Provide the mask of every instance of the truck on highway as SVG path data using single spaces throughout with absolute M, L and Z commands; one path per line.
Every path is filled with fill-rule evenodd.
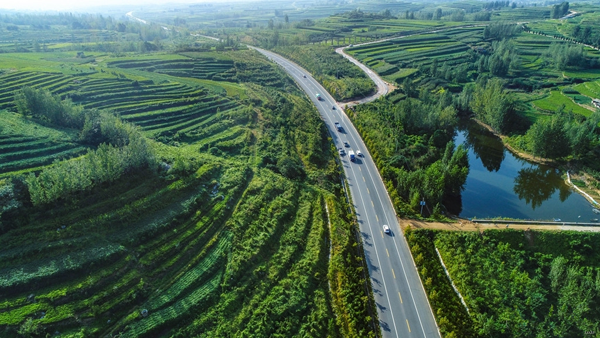
M 348 153 L 351 161 L 354 162 L 356 158 L 355 159 L 355 154 L 353 150 L 349 150 L 349 152 Z
M 334 124 L 336 128 L 339 132 L 343 132 L 341 131 L 343 130 L 341 124 L 339 122 L 335 122 Z

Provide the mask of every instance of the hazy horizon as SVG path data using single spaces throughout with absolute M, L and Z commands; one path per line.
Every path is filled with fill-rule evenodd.
M 0 9 L 9 10 L 45 11 L 50 11 L 54 10 L 58 11 L 73 10 L 78 10 L 92 8 L 115 6 L 149 6 L 171 4 L 218 2 L 239 2 L 240 0 L 227 1 L 219 0 L 133 0 L 104 0 L 100 1 L 86 0 L 63 0 L 50 2 L 46 0 L 35 0 L 9 1 L 4 0 L 0 2 Z

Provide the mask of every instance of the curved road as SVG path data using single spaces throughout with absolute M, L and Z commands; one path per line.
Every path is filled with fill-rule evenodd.
M 365 156 L 352 163 L 347 155 L 341 158 L 356 212 L 364 247 L 383 337 L 441 337 L 406 241 L 400 228 L 393 206 L 377 169 L 369 154 L 365 145 L 351 122 L 335 101 L 309 73 L 296 64 L 274 53 L 258 48 L 254 48 L 278 64 L 289 74 L 310 97 L 319 111 L 337 147 L 344 147 L 342 142 L 348 142 L 351 147 L 346 149 L 360 150 Z M 390 225 L 391 235 L 383 234 L 383 224 Z M 339 133 L 333 125 L 338 121 L 344 129 Z M 321 101 L 316 98 L 317 92 L 322 97 Z

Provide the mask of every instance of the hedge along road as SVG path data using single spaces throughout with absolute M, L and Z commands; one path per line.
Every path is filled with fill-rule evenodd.
M 369 272 L 383 337 L 441 337 L 425 292 L 406 241 L 399 224 L 392 204 L 380 175 L 365 145 L 351 122 L 335 101 L 309 73 L 296 64 L 276 54 L 259 48 L 252 47 L 282 67 L 309 96 L 319 111 L 331 135 L 336 147 L 345 149 L 346 153 L 351 149 L 355 151 L 359 150 L 365 155 L 352 163 L 347 155 L 340 158 L 351 193 L 363 242 Z M 390 225 L 391 235 L 383 234 L 383 224 Z M 334 122 L 339 122 L 344 130 L 338 132 L 334 126 Z M 348 142 L 351 147 L 344 147 L 344 142 Z M 320 94 L 321 100 L 317 99 L 316 94 Z

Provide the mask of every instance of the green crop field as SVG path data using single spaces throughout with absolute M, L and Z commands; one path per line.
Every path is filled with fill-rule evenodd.
M 589 109 L 583 107 L 574 102 L 571 98 L 564 94 L 559 91 L 551 91 L 549 96 L 542 99 L 536 100 L 532 102 L 534 106 L 545 111 L 555 111 L 559 107 L 563 106 L 566 111 L 570 110 L 577 114 L 585 116 L 590 116 L 594 109 L 590 107 Z

